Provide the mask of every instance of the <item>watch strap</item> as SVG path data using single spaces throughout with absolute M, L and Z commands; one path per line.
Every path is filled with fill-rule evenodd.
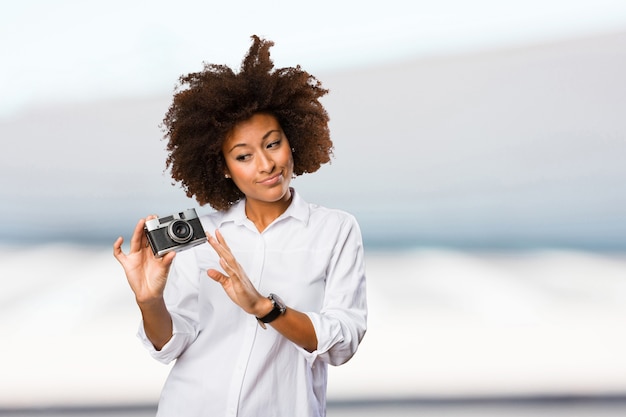
M 257 317 L 258 320 L 264 323 L 270 323 L 280 316 L 281 314 L 281 309 L 275 306 L 274 307 L 268 314 L 264 316 L 259 318 Z
M 280 315 L 284 313 L 286 309 L 284 305 L 279 301 L 278 297 L 271 293 L 268 298 L 272 301 L 273 308 L 268 314 L 262 317 L 256 317 L 262 327 L 266 328 L 265 324 L 270 323 L 280 316 Z

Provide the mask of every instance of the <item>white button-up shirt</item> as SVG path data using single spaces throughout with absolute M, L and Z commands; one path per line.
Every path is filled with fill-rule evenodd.
M 171 269 L 165 291 L 165 300 L 173 321 L 173 337 L 160 351 L 156 351 L 140 325 L 139 336 L 154 358 L 165 363 L 176 360 L 164 387 L 159 404 L 158 416 L 177 417 L 199 416 L 286 417 L 324 416 L 326 407 L 327 365 L 341 365 L 353 356 L 366 330 L 367 311 L 364 260 L 361 233 L 354 217 L 342 211 L 330 209 L 307 203 L 292 189 L 293 199 L 287 210 L 260 234 L 245 214 L 244 201 L 239 202 L 226 212 L 217 212 L 201 218 L 204 229 L 212 234 L 218 227 L 234 255 L 261 294 L 275 293 L 281 297 L 287 306 L 307 314 L 314 326 L 318 342 L 317 351 L 308 352 L 286 339 L 269 325 L 265 331 L 259 326 L 255 317 L 246 313 L 231 301 L 221 286 L 206 275 L 207 268 L 221 269 L 218 256 L 207 243 L 177 254 Z

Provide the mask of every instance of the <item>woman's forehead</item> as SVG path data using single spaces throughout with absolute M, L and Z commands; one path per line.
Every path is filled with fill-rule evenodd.
M 273 115 L 264 113 L 258 113 L 247 119 L 237 123 L 226 137 L 223 148 L 231 148 L 240 145 L 253 145 L 264 141 L 275 132 L 282 133 L 281 127 L 277 119 Z

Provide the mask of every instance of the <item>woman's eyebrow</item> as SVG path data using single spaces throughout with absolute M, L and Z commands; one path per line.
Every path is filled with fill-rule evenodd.
M 262 141 L 265 141 L 272 133 L 276 132 L 280 133 L 282 131 L 279 129 L 272 129 L 262 136 Z M 228 153 L 232 152 L 235 148 L 239 147 L 243 147 L 248 146 L 248 144 L 243 142 L 241 143 L 235 144 L 232 148 L 228 150 Z
M 272 133 L 276 132 L 280 133 L 281 132 L 280 129 L 275 129 L 268 131 L 262 138 L 262 140 L 266 140 Z
M 239 144 L 235 144 L 231 149 L 229 149 L 227 153 L 231 153 L 234 149 L 240 147 L 244 147 L 248 145 L 245 143 L 237 143 Z

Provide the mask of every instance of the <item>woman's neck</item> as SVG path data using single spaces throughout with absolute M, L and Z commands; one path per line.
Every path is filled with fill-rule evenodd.
M 290 190 L 281 200 L 274 202 L 265 202 L 246 199 L 245 208 L 246 217 L 255 224 L 256 227 L 259 232 L 263 232 L 273 221 L 285 212 L 291 203 L 292 199 L 292 194 Z

